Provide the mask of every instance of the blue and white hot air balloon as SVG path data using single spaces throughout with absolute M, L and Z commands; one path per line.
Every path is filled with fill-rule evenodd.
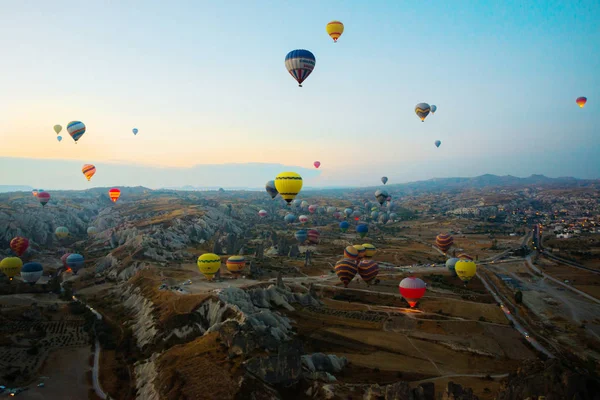
M 314 69 L 316 61 L 315 57 L 311 51 L 301 49 L 291 51 L 286 55 L 285 62 L 286 68 L 290 74 L 299 83 L 299 87 L 301 87 L 304 80 L 311 74 Z
M 82 122 L 78 121 L 71 121 L 67 126 L 67 130 L 70 135 L 76 143 L 83 135 L 86 131 L 86 127 Z
M 83 267 L 84 263 L 84 258 L 82 255 L 74 253 L 75 254 L 71 254 L 67 257 L 66 262 L 67 266 L 72 270 L 74 275 L 76 275 L 79 270 Z
M 41 263 L 35 262 L 30 262 L 23 265 L 23 266 L 20 272 L 21 277 L 23 281 L 31 284 L 32 285 L 36 283 L 40 278 L 43 274 L 43 267 Z

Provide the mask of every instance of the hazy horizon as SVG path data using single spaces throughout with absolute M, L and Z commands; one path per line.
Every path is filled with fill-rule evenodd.
M 153 1 L 137 4 L 64 1 L 36 3 L 36 8 L 21 2 L 6 3 L 2 11 L 0 33 L 13 39 L 4 44 L 3 89 L 0 93 L 0 184 L 24 184 L 49 188 L 85 188 L 91 186 L 260 186 L 277 174 L 274 168 L 245 167 L 251 163 L 289 166 L 304 176 L 306 186 L 377 186 L 382 175 L 389 176 L 391 184 L 432 178 L 492 174 L 600 177 L 597 100 L 600 96 L 600 2 L 531 1 L 524 6 L 519 2 L 443 3 L 435 4 L 351 1 L 333 4 L 310 0 L 301 3 L 241 2 L 216 3 L 183 1 L 175 4 Z M 305 48 L 316 54 L 316 68 L 300 88 L 284 67 L 285 54 L 294 49 Z M 76 146 L 64 128 L 71 119 L 83 121 L 88 129 Z M 336 44 L 325 32 L 326 22 L 341 19 L 346 29 Z M 437 105 L 438 110 L 422 123 L 413 110 L 419 101 Z M 89 184 L 80 171 L 84 163 L 95 164 L 98 172 Z M 63 124 L 62 142 L 57 142 L 53 125 Z M 574 103 L 577 96 L 587 96 L 588 102 L 583 110 Z M 317 159 L 323 164 L 317 172 L 311 165 Z M 231 172 L 231 163 L 238 163 L 239 172 Z M 436 139 L 443 141 L 439 149 L 433 145 Z

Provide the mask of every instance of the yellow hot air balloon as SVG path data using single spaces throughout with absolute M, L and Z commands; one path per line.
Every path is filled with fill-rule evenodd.
M 375 255 L 377 250 L 375 246 L 371 244 L 367 243 L 366 243 L 362 245 L 365 249 L 365 256 L 366 258 L 370 258 L 374 256 Z
M 23 263 L 21 259 L 17 257 L 8 257 L 0 261 L 0 271 L 5 275 L 11 279 L 15 276 L 20 273 Z
M 289 205 L 294 199 L 300 191 L 303 185 L 302 178 L 300 175 L 294 172 L 281 172 L 275 179 L 275 186 L 277 190 L 280 195 Z
M 61 132 L 62 128 L 62 126 L 60 125 L 55 125 L 53 128 L 57 135 L 58 134 Z
M 85 164 L 82 168 L 82 172 L 88 181 L 90 181 L 90 180 L 96 172 L 96 169 L 94 165 L 89 164 Z
M 476 270 L 476 265 L 473 261 L 466 259 L 462 259 L 457 261 L 455 265 L 455 271 L 457 275 L 465 284 L 469 281 L 475 276 Z
M 344 31 L 344 26 L 342 22 L 338 21 L 330 21 L 326 26 L 326 30 L 330 37 L 336 42 L 341 35 Z
M 226 264 L 227 269 L 233 274 L 236 275 L 240 273 L 245 267 L 245 257 L 240 255 L 235 255 L 237 256 L 232 256 L 227 259 Z
M 198 258 L 197 263 L 198 267 L 200 271 L 208 280 L 212 280 L 215 274 L 219 271 L 221 264 L 221 260 L 219 256 L 215 254 L 211 253 L 205 253 Z

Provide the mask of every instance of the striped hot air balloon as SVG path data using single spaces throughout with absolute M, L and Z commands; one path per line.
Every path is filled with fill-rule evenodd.
M 268 214 L 266 210 L 262 210 L 262 208 L 258 213 L 259 216 L 262 217 L 266 217 Z
M 365 257 L 366 253 L 366 250 L 364 246 L 360 245 L 354 245 L 351 247 L 353 247 L 357 250 L 358 254 L 357 259 L 360 260 Z
M 430 113 L 431 109 L 430 105 L 426 103 L 420 103 L 415 106 L 415 112 L 421 120 L 423 123 L 428 114 Z
M 83 256 L 79 254 L 73 253 L 74 254 L 70 254 L 66 259 L 66 262 L 67 266 L 71 269 L 74 275 L 77 275 L 77 273 L 82 267 L 83 269 L 84 263 L 85 261 Z
M 399 289 L 400 293 L 405 299 L 409 304 L 412 309 L 416 304 L 417 304 L 418 300 L 424 296 L 426 289 L 426 285 L 424 281 L 419 278 L 413 277 L 407 277 L 402 280 L 399 285 Z
M 77 142 L 83 135 L 86 131 L 86 127 L 85 126 L 82 122 L 78 121 L 71 121 L 67 126 L 67 130 L 68 132 L 75 142 L 77 145 Z
M 117 203 L 116 202 L 119 198 L 121 194 L 121 193 L 120 189 L 116 188 L 113 188 L 108 191 L 108 193 L 110 198 L 113 203 Z
M 308 239 L 309 243 L 314 244 L 318 244 L 319 242 L 320 232 L 316 231 L 318 230 L 310 229 L 312 230 L 308 230 L 307 235 L 308 233 Z
M 376 277 L 379 271 L 378 263 L 371 259 L 364 259 L 359 262 L 358 271 L 362 279 L 368 284 L 373 281 Z
M 317 205 L 311 205 L 308 207 L 308 211 L 312 214 L 313 214 L 317 211 L 318 207 Z
M 41 205 L 44 206 L 49 202 L 51 197 L 50 194 L 44 191 L 39 191 L 37 195 L 37 198 Z
M 345 258 L 344 259 L 337 261 L 334 269 L 337 275 L 340 280 L 344 285 L 346 288 L 348 285 L 356 275 L 358 271 L 357 263 L 354 259 Z
M 60 226 L 55 229 L 55 234 L 59 239 L 63 239 L 69 236 L 69 231 L 67 227 L 63 226 Z
M 291 51 L 286 55 L 285 62 L 286 68 L 292 77 L 297 80 L 300 88 L 304 80 L 311 74 L 314 69 L 316 62 L 315 56 L 310 51 L 301 49 Z M 277 190 L 281 193 L 281 190 Z
M 92 177 L 96 172 L 96 169 L 94 165 L 89 164 L 85 164 L 82 168 L 82 172 L 88 181 L 90 181 Z
M 19 257 L 23 255 L 29 246 L 29 240 L 26 238 L 17 236 L 11 240 L 9 245 L 12 251 Z
M 219 271 L 221 264 L 221 260 L 219 256 L 215 254 L 211 253 L 206 253 L 198 257 L 197 265 L 201 273 L 205 276 L 207 280 L 212 280 L 217 272 Z
M 465 253 L 462 253 L 457 256 L 458 259 L 464 259 L 472 261 L 475 259 L 473 257 Z
M 357 249 L 353 246 L 347 246 L 344 250 L 344 258 L 352 259 L 353 260 L 357 260 L 359 256 L 359 253 Z
M 87 233 L 89 237 L 92 237 L 96 235 L 98 231 L 96 227 L 92 226 L 91 226 L 87 228 Z
M 342 22 L 338 21 L 330 21 L 326 26 L 326 30 L 328 34 L 334 41 L 334 43 L 337 42 L 337 41 L 344 31 L 344 26 Z
M 283 172 L 276 176 L 275 182 L 275 186 L 277 191 L 284 200 L 289 204 L 291 203 L 301 190 L 303 185 L 302 177 L 298 174 L 294 172 Z
M 436 238 L 436 246 L 444 253 L 446 253 L 452 245 L 453 243 L 453 238 L 450 234 L 440 233 Z
M 307 240 L 308 236 L 308 235 L 307 231 L 303 230 L 297 230 L 294 235 L 296 239 L 299 243 L 303 243 Z
M 245 267 L 245 261 L 246 263 L 244 256 L 239 255 L 235 255 L 228 258 L 226 262 L 226 266 L 228 270 L 229 271 L 233 274 L 235 275 L 240 274 Z
M 24 264 L 20 272 L 21 277 L 23 281 L 32 285 L 36 283 L 40 279 L 43 274 L 43 267 L 41 263 L 35 262 L 31 262 Z
M 580 108 L 583 108 L 585 105 L 587 101 L 587 98 L 585 97 L 578 97 L 576 100 L 576 102 Z
M 308 221 L 308 217 L 305 215 L 300 215 L 302 216 L 298 216 L 300 217 L 298 218 L 301 223 L 306 223 Z
M 1 260 L 0 263 L 0 272 L 7 276 L 10 280 L 20 272 L 23 265 L 23 263 L 21 259 L 17 257 L 8 257 Z
M 365 253 L 364 257 L 367 258 L 371 258 L 375 255 L 377 250 L 375 246 L 371 244 L 367 243 L 366 243 L 362 245 L 365 249 Z

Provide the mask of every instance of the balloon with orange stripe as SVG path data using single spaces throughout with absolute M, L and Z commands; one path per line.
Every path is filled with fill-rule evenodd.
M 344 31 L 344 26 L 342 22 L 338 21 L 330 21 L 326 26 L 326 30 L 330 37 L 336 42 Z
M 92 176 L 96 173 L 96 169 L 94 165 L 89 164 L 85 164 L 82 168 L 82 172 L 89 182 L 91 180 Z
M 121 194 L 121 193 L 120 189 L 116 188 L 113 188 L 109 190 L 109 196 L 112 202 L 115 203 L 119 198 Z
M 585 105 L 587 101 L 587 98 L 585 97 L 578 97 L 576 100 L 576 102 L 580 108 L 583 108 Z

